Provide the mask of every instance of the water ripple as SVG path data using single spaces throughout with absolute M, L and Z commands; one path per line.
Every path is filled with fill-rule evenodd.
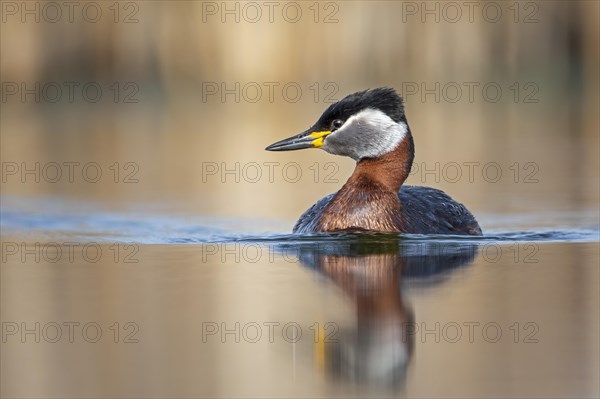
M 297 244 L 351 242 L 359 238 L 363 240 L 368 239 L 373 242 L 384 242 L 397 239 L 406 244 L 420 242 L 458 242 L 476 244 L 492 242 L 600 242 L 600 228 L 541 229 L 512 231 L 488 231 L 482 236 L 434 235 L 406 234 L 357 233 L 326 233 L 298 234 L 262 232 L 238 232 L 234 223 L 225 219 L 189 218 L 147 215 L 104 213 L 91 213 L 75 215 L 61 214 L 37 214 L 3 211 L 0 214 L 2 237 L 25 239 L 68 240 L 83 242 L 134 242 L 142 244 L 193 244 L 238 242 L 272 244 Z

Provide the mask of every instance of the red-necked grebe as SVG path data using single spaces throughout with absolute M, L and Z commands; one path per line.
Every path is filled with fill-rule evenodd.
M 267 151 L 283 151 L 310 148 L 320 148 L 332 154 L 352 157 L 357 163 L 354 172 L 340 190 L 321 199 L 303 214 L 293 228 L 293 232 L 304 233 L 313 232 L 358 231 L 393 232 L 423 234 L 456 234 L 481 235 L 481 230 L 474 216 L 461 204 L 455 201 L 442 191 L 427 187 L 403 185 L 411 169 L 414 156 L 414 144 L 404 111 L 403 101 L 393 88 L 376 88 L 352 94 L 328 107 L 315 124 L 306 131 L 268 146 Z

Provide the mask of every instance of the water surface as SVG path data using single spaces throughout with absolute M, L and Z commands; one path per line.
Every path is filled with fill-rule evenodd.
M 3 391 L 11 396 L 206 397 L 256 396 L 319 397 L 329 396 L 484 397 L 592 397 L 598 394 L 599 229 L 594 226 L 594 212 L 560 215 L 563 227 L 506 230 L 502 223 L 487 228 L 483 237 L 370 234 L 287 234 L 282 222 L 176 216 L 147 211 L 122 212 L 62 201 L 16 201 L 8 197 L 2 210 L 3 260 L 1 273 L 3 337 L 2 359 Z M 489 214 L 488 221 L 501 220 Z

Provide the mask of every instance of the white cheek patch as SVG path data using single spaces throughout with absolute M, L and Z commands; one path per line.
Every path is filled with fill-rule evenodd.
M 395 149 L 404 138 L 408 131 L 407 124 L 403 122 L 397 123 L 380 110 L 368 108 L 354 115 L 347 120 L 342 127 L 333 133 L 327 138 L 325 147 L 330 147 L 324 149 L 334 154 L 345 155 L 349 156 L 356 160 L 364 158 L 376 158 Z

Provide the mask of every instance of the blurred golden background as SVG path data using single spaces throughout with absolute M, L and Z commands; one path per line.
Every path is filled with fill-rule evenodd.
M 295 2 L 105 1 L 78 2 L 1 1 L 0 6 L 0 140 L 3 243 L 23 249 L 19 254 L 3 252 L 0 307 L 3 321 L 16 326 L 68 322 L 98 322 L 106 332 L 102 340 L 51 343 L 11 334 L 1 348 L 2 395 L 18 397 L 222 397 L 243 396 L 336 397 L 399 396 L 380 387 L 360 388 L 327 375 L 324 349 L 313 342 L 309 326 L 328 321 L 338 323 L 350 351 L 361 346 L 355 335 L 369 327 L 375 352 L 374 368 L 395 342 L 377 334 L 388 318 L 425 323 L 498 322 L 506 332 L 496 345 L 481 339 L 456 343 L 417 340 L 406 356 L 406 397 L 598 397 L 598 220 L 600 153 L 599 3 L 595 1 L 492 1 L 470 2 L 355 1 Z M 265 152 L 265 146 L 310 127 L 330 102 L 356 91 L 379 86 L 392 86 L 403 94 L 416 148 L 415 166 L 408 182 L 441 188 L 477 215 L 484 230 L 504 229 L 516 234 L 486 236 L 483 242 L 504 255 L 492 261 L 481 251 L 472 263 L 439 272 L 430 263 L 453 263 L 428 251 L 427 242 L 406 240 L 408 254 L 384 253 L 356 259 L 343 252 L 343 243 L 323 241 L 340 252 L 314 252 L 311 264 L 279 252 L 286 241 L 249 243 L 265 250 L 258 261 L 244 257 L 244 242 L 205 243 L 227 219 L 238 233 L 243 227 L 288 232 L 299 215 L 322 196 L 339 189 L 354 168 L 354 161 L 315 150 L 281 153 Z M 304 340 L 293 346 L 284 341 L 251 343 L 200 339 L 205 321 L 231 324 L 269 321 L 298 322 L 305 328 Z M 74 259 L 38 260 L 31 244 L 96 240 L 104 244 L 104 259 L 92 262 L 77 251 Z M 539 344 L 514 343 L 511 325 L 539 324 Z M 139 325 L 139 344 L 113 343 L 114 323 Z M 124 240 L 135 240 L 136 262 L 114 259 L 114 248 L 123 249 Z M 424 277 L 415 281 L 396 275 L 416 258 Z M 198 245 L 173 245 L 193 238 Z M 569 235 L 571 223 L 584 228 Z M 206 215 L 216 223 L 196 223 Z
M 12 196 L 48 196 L 98 202 L 101 206 L 121 208 L 148 206 L 174 212 L 277 220 L 288 224 L 320 197 L 338 189 L 353 170 L 353 161 L 314 150 L 290 153 L 265 153 L 264 146 L 309 127 L 332 100 L 369 87 L 392 86 L 404 94 L 408 118 L 416 141 L 416 168 L 408 183 L 439 187 L 480 215 L 596 209 L 598 203 L 599 137 L 599 5 L 597 1 L 483 2 L 478 3 L 362 1 L 342 2 L 252 2 L 142 1 L 138 2 L 75 2 L 75 6 L 41 2 L 3 2 L 1 39 L 2 111 L 1 131 L 3 171 L 2 194 Z M 103 176 L 92 182 L 99 169 Z

